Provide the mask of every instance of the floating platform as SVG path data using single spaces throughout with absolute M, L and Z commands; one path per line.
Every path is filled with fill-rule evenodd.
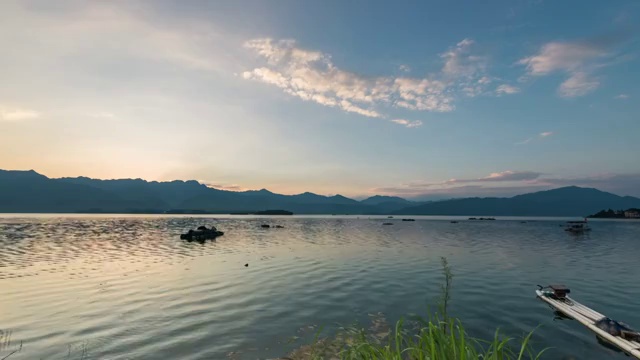
M 567 295 L 571 291 L 562 285 L 552 285 L 546 288 L 540 287 L 536 292 L 537 297 L 548 304 L 551 308 L 559 312 L 567 317 L 577 321 L 596 334 L 599 340 L 611 345 L 625 353 L 634 357 L 640 360 L 640 333 L 629 328 L 624 324 L 610 319 L 606 316 L 574 300 Z M 609 324 L 614 325 L 612 330 L 620 335 L 615 335 L 601 328 Z

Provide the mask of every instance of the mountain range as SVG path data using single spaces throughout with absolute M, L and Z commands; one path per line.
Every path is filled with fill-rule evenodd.
M 265 189 L 240 192 L 227 191 L 212 188 L 193 180 L 160 182 L 135 179 L 101 180 L 84 177 L 68 178 L 49 178 L 32 170 L 28 171 L 0 170 L 0 212 L 9 213 L 101 213 L 140 213 L 191 212 L 228 213 L 251 212 L 275 209 L 283 209 L 299 214 L 361 214 L 519 216 L 585 216 L 607 208 L 624 209 L 640 206 L 640 199 L 628 196 L 620 196 L 595 189 L 572 186 L 525 194 L 507 198 L 467 198 L 425 202 L 412 201 L 398 197 L 376 195 L 360 201 L 339 195 L 324 196 L 308 192 L 295 195 L 276 194 Z

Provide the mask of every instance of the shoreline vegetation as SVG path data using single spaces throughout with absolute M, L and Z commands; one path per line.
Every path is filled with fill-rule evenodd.
M 602 210 L 595 214 L 587 216 L 589 218 L 604 218 L 627 219 L 636 219 L 636 220 L 640 219 L 640 208 L 630 208 L 626 210 L 616 210 L 610 209 L 606 210 Z
M 340 328 L 336 335 L 320 338 L 321 330 L 317 332 L 313 343 L 299 347 L 281 359 L 292 360 L 318 360 L 322 359 L 359 360 L 371 359 L 394 360 L 474 360 L 481 359 L 486 360 L 539 359 L 546 350 L 535 352 L 531 343 L 532 331 L 518 339 L 502 336 L 497 328 L 492 339 L 486 340 L 469 337 L 461 319 L 449 316 L 447 309 L 451 299 L 450 292 L 453 278 L 453 274 L 446 258 L 441 257 L 444 280 L 441 290 L 441 296 L 438 302 L 438 312 L 426 318 L 420 317 L 413 317 L 409 319 L 400 319 L 393 327 L 389 327 L 383 319 L 373 320 L 369 330 L 356 326 Z
M 293 212 L 286 210 L 274 209 L 259 211 L 212 211 L 193 209 L 181 209 L 161 210 L 153 209 L 129 210 L 122 212 L 113 212 L 100 209 L 90 209 L 86 210 L 73 212 L 77 214 L 143 214 L 156 215 L 160 214 L 191 215 L 211 214 L 214 215 L 293 215 Z

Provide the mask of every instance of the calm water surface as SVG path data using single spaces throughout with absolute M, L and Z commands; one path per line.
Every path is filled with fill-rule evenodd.
M 498 326 L 505 333 L 517 337 L 541 324 L 533 338 L 538 347 L 553 347 L 544 357 L 550 359 L 622 359 L 626 357 L 598 345 L 593 335 L 574 321 L 553 321 L 552 312 L 534 296 L 535 284 L 562 283 L 569 285 L 575 298 L 599 311 L 640 328 L 640 221 L 593 221 L 591 234 L 580 236 L 567 234 L 558 226 L 564 219 L 539 219 L 521 224 L 521 219 L 501 219 L 494 221 L 449 223 L 448 218 L 419 218 L 414 222 L 361 217 L 255 218 L 238 216 L 213 217 L 0 215 L 0 328 L 6 332 L 0 335 L 0 358 L 12 351 L 21 340 L 24 348 L 10 359 L 169 359 L 262 359 L 281 356 L 311 340 L 319 325 L 329 333 L 340 324 L 367 323 L 371 314 L 382 313 L 391 322 L 408 313 L 425 313 L 428 306 L 434 306 L 441 280 L 439 258 L 446 255 L 455 273 L 451 314 L 462 318 L 471 335 L 490 338 Z M 215 242 L 189 243 L 179 240 L 179 233 L 203 224 L 216 226 L 226 234 Z M 262 223 L 284 225 L 285 229 L 260 229 Z M 394 226 L 381 226 L 385 221 L 394 221 Z M 10 330 L 11 344 L 5 344 Z

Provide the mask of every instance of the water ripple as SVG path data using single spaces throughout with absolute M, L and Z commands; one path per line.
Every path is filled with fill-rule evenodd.
M 417 219 L 414 223 L 393 220 L 394 226 L 382 226 L 383 218 L 326 217 L 294 218 L 119 216 L 0 216 L 0 325 L 13 331 L 13 340 L 24 341 L 24 349 L 12 359 L 65 359 L 70 352 L 88 351 L 88 359 L 149 359 L 166 358 L 197 359 L 224 358 L 231 353 L 238 359 L 278 357 L 311 338 L 320 324 L 330 332 L 340 324 L 370 321 L 370 314 L 384 313 L 390 322 L 410 313 L 422 313 L 435 306 L 442 278 L 439 257 L 447 256 L 455 272 L 451 313 L 462 318 L 473 336 L 491 337 L 498 326 L 506 335 L 519 336 L 540 325 L 533 340 L 540 347 L 552 346 L 547 358 L 600 359 L 621 356 L 599 346 L 591 334 L 573 321 L 553 321 L 552 312 L 532 295 L 535 284 L 563 282 L 571 286 L 577 299 L 610 316 L 640 327 L 637 272 L 640 253 L 636 243 L 640 222 L 594 221 L 592 233 L 581 237 L 563 233 L 559 220 L 479 222 Z M 226 233 L 215 241 L 187 243 L 179 240 L 179 233 L 203 225 L 215 225 Z M 283 229 L 261 229 L 263 223 L 284 225 Z M 300 337 L 297 343 L 287 341 L 293 334 Z

